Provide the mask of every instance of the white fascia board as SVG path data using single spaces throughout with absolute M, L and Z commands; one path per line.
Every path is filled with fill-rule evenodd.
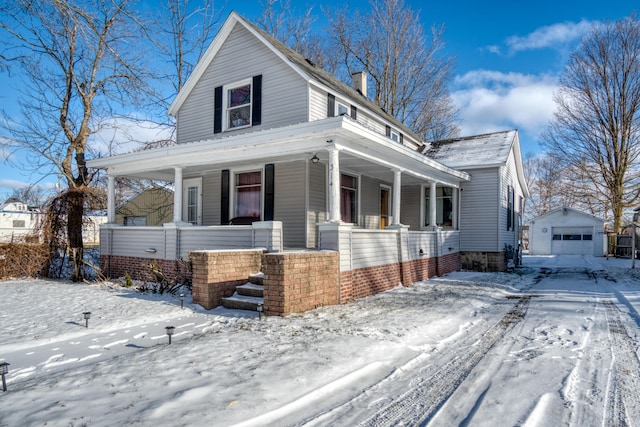
M 326 141 L 322 139 L 323 135 L 329 136 L 339 128 L 342 117 L 334 118 L 248 133 L 232 135 L 218 139 L 207 140 L 176 145 L 168 147 L 89 160 L 87 163 L 90 168 L 107 169 L 109 173 L 116 175 L 127 173 L 136 173 L 156 170 L 162 168 L 177 166 L 186 167 L 192 165 L 200 165 L 209 162 L 215 163 L 254 158 L 258 159 L 274 155 L 291 154 L 297 152 L 308 152 L 312 150 L 320 150 L 325 148 Z M 318 138 L 317 147 L 308 138 Z
M 514 155 L 516 164 L 516 172 L 525 198 L 530 198 L 530 193 L 526 179 L 524 175 L 524 168 L 522 160 L 520 144 L 518 134 L 516 130 L 512 147 L 512 151 Z
M 400 159 L 400 163 L 406 163 L 410 159 L 420 165 L 428 166 L 430 168 L 443 174 L 449 175 L 463 181 L 470 181 L 470 175 L 465 172 L 451 168 L 401 144 L 392 141 L 387 137 L 367 128 L 348 118 L 343 117 L 343 129 L 358 135 L 376 145 L 381 159 L 388 159 L 394 153 L 393 159 Z
M 240 24 L 258 39 L 276 55 L 293 69 L 298 74 L 308 82 L 310 78 L 297 67 L 267 40 L 253 28 L 239 15 L 236 12 L 232 11 L 220 30 L 192 72 L 187 81 L 174 100 L 168 110 L 169 115 L 176 117 L 178 111 L 205 72 L 232 31 L 236 24 Z

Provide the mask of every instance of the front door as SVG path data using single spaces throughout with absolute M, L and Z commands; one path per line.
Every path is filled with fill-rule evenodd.
M 183 181 L 183 220 L 194 225 L 202 225 L 202 178 L 195 178 L 193 179 L 187 179 Z
M 380 187 L 380 228 L 383 229 L 389 225 L 389 203 L 390 189 L 385 187 Z

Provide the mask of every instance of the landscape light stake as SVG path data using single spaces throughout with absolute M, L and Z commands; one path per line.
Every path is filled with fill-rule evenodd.
M 91 312 L 83 312 L 83 314 L 85 321 L 85 327 L 88 328 L 88 324 L 91 314 Z
M 166 326 L 165 329 L 169 339 L 169 344 L 172 344 L 172 336 L 174 333 L 175 327 L 173 326 Z
M 3 392 L 6 392 L 7 390 L 5 375 L 8 373 L 8 369 L 9 363 L 5 362 L 1 362 L 3 363 L 0 363 L 0 374 L 2 378 L 2 384 Z
M 262 316 L 264 309 L 263 304 L 258 304 L 256 308 L 256 309 L 259 314 L 259 319 L 262 320 Z
M 180 297 L 181 305 L 181 309 L 185 308 L 184 307 L 185 294 L 183 293 L 182 293 L 178 296 Z

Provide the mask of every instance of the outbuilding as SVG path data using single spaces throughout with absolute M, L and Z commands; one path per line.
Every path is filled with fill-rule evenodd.
M 534 255 L 585 255 L 602 256 L 606 255 L 606 242 L 604 230 L 605 220 L 568 207 L 562 207 L 543 214 L 531 220 L 529 234 L 529 254 Z

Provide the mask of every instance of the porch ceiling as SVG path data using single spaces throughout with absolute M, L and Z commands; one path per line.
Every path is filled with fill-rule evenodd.
M 407 185 L 435 181 L 458 187 L 460 182 L 469 180 L 469 174 L 449 168 L 402 145 L 390 142 L 388 138 L 366 128 L 347 117 L 337 117 L 327 119 L 280 128 L 235 135 L 213 140 L 202 141 L 109 157 L 90 160 L 89 167 L 104 169 L 112 176 L 126 176 L 173 181 L 175 167 L 182 167 L 184 177 L 200 176 L 218 170 L 230 168 L 249 168 L 268 163 L 277 163 L 312 158 L 315 153 L 322 163 L 328 162 L 328 148 L 335 147 L 340 150 L 340 170 L 349 171 L 389 182 L 393 182 L 393 170 L 403 171 L 402 184 Z

